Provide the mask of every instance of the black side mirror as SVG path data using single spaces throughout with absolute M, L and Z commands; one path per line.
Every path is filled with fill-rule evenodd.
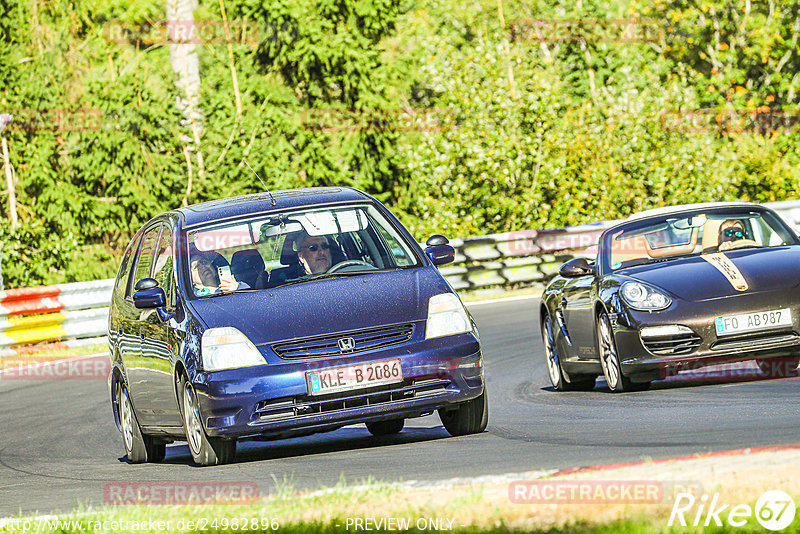
M 574 258 L 563 264 L 559 270 L 559 273 L 562 277 L 571 278 L 579 277 L 589 275 L 593 275 L 595 271 L 594 267 L 584 258 L 578 257 L 580 258 Z
M 136 284 L 134 289 L 137 291 L 151 289 L 158 287 L 158 282 L 153 278 L 147 278 L 140 279 Z
M 427 247 L 445 245 L 449 244 L 449 240 L 445 236 L 438 234 L 434 234 L 430 236 L 426 242 Z
M 450 263 L 454 261 L 455 249 L 449 244 L 449 240 L 445 237 L 438 234 L 433 234 L 426 242 L 427 247 L 425 250 L 426 254 L 434 265 L 438 266 Z

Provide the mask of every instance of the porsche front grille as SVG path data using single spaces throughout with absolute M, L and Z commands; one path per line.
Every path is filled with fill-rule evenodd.
M 642 330 L 641 335 L 642 341 L 646 349 L 653 354 L 666 356 L 690 354 L 698 349 L 702 341 L 701 337 L 688 328 L 680 326 L 673 327 L 657 327 Z
M 331 356 L 338 356 L 344 353 L 351 354 L 381 348 L 406 342 L 411 339 L 413 332 L 413 324 L 403 324 L 362 330 L 357 332 L 346 332 L 274 344 L 272 348 L 279 357 L 287 359 L 310 358 L 315 358 Z M 346 339 L 351 340 L 352 348 L 343 349 L 339 341 Z

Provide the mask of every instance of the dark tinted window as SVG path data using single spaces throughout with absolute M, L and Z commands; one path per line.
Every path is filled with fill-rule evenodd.
M 148 230 L 145 234 L 136 260 L 135 274 L 130 281 L 127 295 L 131 295 L 136 282 L 142 279 L 150 276 L 154 253 L 159 232 L 161 225 L 156 225 Z
M 164 289 L 167 296 L 168 305 L 173 305 L 172 280 L 174 256 L 173 253 L 173 242 L 171 229 L 164 225 L 155 255 L 155 261 L 152 271 L 152 277 L 158 281 L 160 287 Z
M 128 281 L 131 269 L 132 261 L 141 240 L 141 234 L 136 234 L 127 247 L 122 260 L 115 284 L 115 292 L 121 297 L 126 297 L 125 292 L 128 286 Z

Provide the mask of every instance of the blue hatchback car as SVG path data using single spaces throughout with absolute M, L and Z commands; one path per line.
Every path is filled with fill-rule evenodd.
M 111 300 L 108 337 L 112 364 L 109 387 L 115 421 L 121 432 L 130 463 L 162 461 L 168 443 L 187 440 L 195 463 L 205 466 L 232 461 L 238 440 L 270 440 L 333 430 L 362 422 L 374 436 L 401 432 L 405 419 L 437 412 L 450 435 L 476 434 L 486 429 L 488 414 L 481 349 L 476 324 L 435 266 L 453 261 L 454 250 L 442 235 L 431 236 L 424 252 L 398 220 L 377 199 L 351 188 L 316 188 L 241 196 L 177 209 L 155 217 L 138 231 L 124 253 Z

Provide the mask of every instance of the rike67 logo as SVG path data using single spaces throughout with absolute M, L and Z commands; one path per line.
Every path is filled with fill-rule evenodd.
M 710 499 L 708 495 L 704 494 L 698 499 L 690 493 L 681 493 L 677 495 L 668 522 L 668 526 L 678 525 L 683 526 L 715 526 L 722 527 L 724 523 L 732 527 L 743 527 L 753 518 L 764 528 L 773 531 L 779 531 L 788 527 L 795 518 L 796 508 L 793 499 L 786 493 L 780 490 L 770 490 L 761 495 L 753 508 L 746 504 L 733 505 L 721 503 L 719 493 L 715 493 Z

